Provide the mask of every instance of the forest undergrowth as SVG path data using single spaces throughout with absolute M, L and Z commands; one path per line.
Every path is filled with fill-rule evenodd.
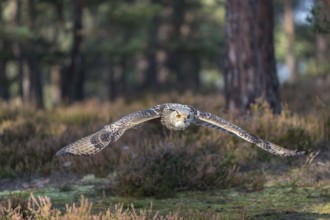
M 210 94 L 196 94 L 188 92 L 182 95 L 174 92 L 167 94 L 149 94 L 129 99 L 119 99 L 114 102 L 103 102 L 92 100 L 47 110 L 38 110 L 30 106 L 24 106 L 17 100 L 0 103 L 0 174 L 1 190 L 15 188 L 10 180 L 29 179 L 40 177 L 55 176 L 65 187 L 65 177 L 82 177 L 89 174 L 110 180 L 105 187 L 113 195 L 142 197 L 151 196 L 162 198 L 175 196 L 177 192 L 197 190 L 201 191 L 236 187 L 248 191 L 256 191 L 268 186 L 283 184 L 294 184 L 298 186 L 315 186 L 329 183 L 330 175 L 328 171 L 330 167 L 330 114 L 329 110 L 330 102 L 329 83 L 318 79 L 314 79 L 295 85 L 284 86 L 282 92 L 283 109 L 281 115 L 273 115 L 267 104 L 260 102 L 255 103 L 246 115 L 233 115 L 225 112 L 223 95 L 220 91 Z M 182 132 L 174 132 L 167 130 L 159 124 L 147 123 L 141 127 L 127 131 L 122 138 L 99 154 L 88 158 L 55 157 L 55 152 L 65 145 L 79 138 L 101 129 L 106 124 L 110 123 L 131 112 L 151 107 L 158 103 L 177 102 L 192 105 L 200 110 L 214 113 L 238 125 L 253 134 L 287 148 L 306 151 L 306 156 L 298 158 L 283 158 L 271 155 L 250 144 L 228 134 L 207 128 L 193 126 Z M 67 213 L 72 213 L 74 209 L 67 207 Z M 53 211 L 54 217 L 58 211 Z M 47 203 L 51 201 L 41 200 Z

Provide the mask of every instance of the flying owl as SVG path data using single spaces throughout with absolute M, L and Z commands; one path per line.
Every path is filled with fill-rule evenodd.
M 256 145 L 261 148 L 273 154 L 281 156 L 295 156 L 302 155 L 305 153 L 294 150 L 289 150 L 281 147 L 268 141 L 263 140 L 245 131 L 236 125 L 233 124 L 224 119 L 210 113 L 200 111 L 190 106 L 181 104 L 171 103 L 157 105 L 149 109 L 135 112 L 125 116 L 113 123 L 105 126 L 103 129 L 93 134 L 78 140 L 60 149 L 56 154 L 58 156 L 63 155 L 86 156 L 94 155 L 112 143 L 118 140 L 125 132 L 127 130 L 147 121 L 155 119 L 160 119 L 161 123 L 167 128 L 173 130 L 184 130 L 192 124 L 200 125 L 225 131 Z

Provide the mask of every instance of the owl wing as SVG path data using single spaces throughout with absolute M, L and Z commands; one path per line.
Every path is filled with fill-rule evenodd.
M 281 147 L 268 141 L 263 140 L 249 133 L 236 125 L 233 124 L 224 119 L 210 113 L 197 111 L 194 123 L 200 125 L 218 129 L 223 130 L 239 137 L 249 142 L 254 144 L 263 149 L 273 154 L 281 156 L 295 156 L 302 155 L 305 153 L 303 152 L 299 152 L 295 150 L 289 150 Z
M 159 113 L 155 108 L 151 108 L 147 110 L 138 111 L 125 116 L 117 121 L 109 125 L 107 125 L 99 131 L 91 135 L 82 138 L 60 149 L 56 154 L 56 156 L 66 155 L 83 156 L 89 156 L 97 153 L 106 147 L 111 143 L 116 141 L 123 135 L 125 131 L 135 126 L 147 121 L 158 118 L 160 117 Z

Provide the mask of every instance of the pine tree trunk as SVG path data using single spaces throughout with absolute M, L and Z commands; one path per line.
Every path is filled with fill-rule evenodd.
M 153 90 L 159 88 L 160 83 L 158 74 L 160 69 L 159 65 L 160 65 L 157 59 L 157 53 L 160 48 L 159 30 L 161 25 L 161 16 L 158 14 L 152 18 L 152 21 L 151 26 L 149 30 L 148 41 L 148 47 L 146 53 L 147 60 L 148 62 L 148 66 L 145 72 L 145 79 L 144 86 Z M 152 0 L 151 3 L 154 4 L 160 4 L 163 2 L 160 0 Z
M 38 107 L 41 108 L 43 107 L 43 94 L 40 68 L 38 63 L 37 56 L 36 47 L 37 43 L 35 38 L 33 38 L 28 46 L 29 56 L 28 54 L 27 61 L 28 65 L 30 74 L 30 88 L 31 102 Z M 35 23 L 35 16 L 37 15 L 35 7 L 35 0 L 29 0 L 29 6 L 30 26 L 30 30 L 35 31 L 36 26 Z
M 173 2 L 172 22 L 173 32 L 171 38 L 171 44 L 174 45 L 174 49 L 171 48 L 169 55 L 168 65 L 171 70 L 176 76 L 176 81 L 177 87 L 180 91 L 181 90 L 185 89 L 185 83 L 184 85 L 185 80 L 187 80 L 181 67 L 183 60 L 185 56 L 182 46 L 181 32 L 181 28 L 184 23 L 184 19 L 186 11 L 186 4 L 185 0 L 178 0 Z
M 77 85 L 76 80 L 79 80 L 79 76 L 77 76 L 79 73 L 79 69 L 78 67 L 80 59 L 80 53 L 82 40 L 83 40 L 81 31 L 82 31 L 83 26 L 82 22 L 83 0 L 74 0 L 73 3 L 74 10 L 73 15 L 73 28 L 72 45 L 70 53 L 70 62 L 69 66 L 66 71 L 63 72 L 61 79 L 61 86 L 62 84 L 61 90 L 62 100 L 69 103 L 75 101 L 75 94 L 76 90 L 75 86 Z
M 157 63 L 156 54 L 159 46 L 158 43 L 158 36 L 159 18 L 157 14 L 152 20 L 152 25 L 149 31 L 149 38 L 148 43 L 147 54 L 148 66 L 145 72 L 145 80 L 144 85 L 146 88 L 157 89 L 159 85 L 157 73 L 158 73 Z M 158 1 L 159 0 L 154 0 L 153 3 L 157 3 Z
M 6 73 L 7 60 L 3 58 L 2 59 L 3 54 L 0 54 L 0 99 L 7 100 L 9 99 L 9 82 Z M 4 50 L 3 49 L 3 44 L 6 42 L 0 42 L 0 51 Z
M 329 49 L 329 45 L 330 39 L 329 34 L 323 33 L 317 33 L 316 36 L 316 48 L 317 68 L 316 70 L 318 74 L 319 73 L 326 75 L 330 70 L 329 67 L 329 54 L 330 56 Z M 330 0 L 318 0 L 317 3 L 321 5 L 321 10 L 318 16 L 320 16 L 324 18 L 324 22 L 330 22 Z
M 126 66 L 125 61 L 121 61 L 118 63 L 114 63 L 110 62 L 109 70 L 108 85 L 108 97 L 110 100 L 114 100 L 120 96 L 124 94 L 125 90 L 126 78 L 125 72 L 126 70 Z
M 327 36 L 326 36 L 323 34 L 317 34 L 316 37 L 316 56 L 317 60 L 320 65 L 324 65 L 326 61 L 328 45 Z
M 28 95 L 24 94 L 23 84 L 24 68 L 24 56 L 22 43 L 18 42 L 15 45 L 16 48 L 15 53 L 17 59 L 17 63 L 18 73 L 17 72 L 18 77 L 19 91 L 19 95 L 24 103 L 25 101 L 26 103 L 25 97 Z M 21 26 L 21 12 L 22 4 L 21 0 L 16 0 L 16 21 L 15 21 L 17 26 Z
M 53 65 L 52 64 L 51 71 L 51 91 L 52 107 L 55 107 L 60 105 L 61 101 L 60 81 L 61 79 L 61 67 L 57 64 Z
M 235 0 L 227 0 L 226 7 L 226 46 L 225 69 L 225 84 L 226 106 L 229 111 L 240 112 L 244 112 L 249 109 L 250 104 L 255 102 L 258 97 L 268 102 L 274 113 L 280 113 L 281 109 L 279 90 L 279 84 L 276 72 L 275 55 L 274 57 L 273 20 L 273 1 L 269 0 L 265 1 L 261 0 L 247 1 Z
M 288 69 L 289 73 L 289 80 L 290 82 L 294 82 L 297 78 L 296 68 L 295 57 L 294 48 L 295 36 L 295 32 L 293 16 L 293 10 L 292 6 L 293 2 L 292 0 L 285 0 L 284 3 L 284 29 L 287 39 L 287 46 L 286 61 L 286 65 Z
M 181 68 L 183 73 L 185 74 L 184 79 L 181 79 L 184 84 L 185 89 L 192 90 L 194 91 L 195 90 L 199 88 L 200 84 L 199 74 L 201 69 L 201 61 L 199 57 L 195 54 L 188 54 L 186 53 L 180 68 Z
M 84 91 L 85 73 L 84 62 L 84 56 L 81 54 L 79 58 L 80 58 L 78 63 L 77 66 L 77 74 L 75 75 L 74 86 L 73 85 L 74 91 L 73 100 L 78 101 L 79 101 L 83 100 L 85 96 Z
M 179 90 L 194 90 L 198 89 L 200 84 L 199 79 L 199 74 L 201 66 L 200 58 L 198 57 L 197 52 L 193 51 L 190 46 L 196 39 L 194 35 L 197 25 L 194 21 L 194 19 L 189 19 L 194 12 L 193 11 L 196 6 L 197 2 L 190 1 L 184 0 L 173 1 L 172 9 L 173 11 L 171 17 L 172 26 L 171 43 L 170 41 L 171 48 L 169 51 L 168 65 L 171 70 L 176 76 L 176 85 Z
M 9 43 L 5 39 L 1 39 L 3 40 L 0 40 L 0 101 L 1 99 L 8 100 L 9 98 L 9 82 L 6 73 L 6 68 L 8 60 L 7 55 L 9 47 L 8 49 L 8 47 Z M 0 5 L 0 25 L 4 24 L 3 23 L 2 14 L 3 10 L 1 4 Z
M 61 98 L 61 76 L 62 70 L 60 62 L 56 58 L 53 62 L 50 69 L 50 83 L 51 101 L 52 107 L 56 107 L 60 105 L 62 101 Z M 59 47 L 59 39 L 61 28 L 63 25 L 63 2 L 61 1 L 54 1 L 53 9 L 56 14 L 55 23 L 53 32 L 52 41 L 51 41 L 53 45 L 56 45 L 56 47 Z

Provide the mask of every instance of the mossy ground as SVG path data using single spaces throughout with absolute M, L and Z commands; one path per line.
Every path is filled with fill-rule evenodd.
M 92 210 L 93 213 L 105 212 L 109 207 L 113 207 L 117 204 L 123 204 L 124 208 L 128 208 L 132 206 L 138 211 L 139 209 L 158 211 L 161 216 L 171 213 L 176 213 L 180 216 L 188 218 L 192 218 L 203 213 L 205 217 L 208 215 L 217 216 L 218 219 L 330 219 L 330 185 L 315 187 L 304 187 L 292 185 L 287 185 L 267 187 L 259 191 L 247 192 L 237 188 L 219 190 L 187 192 L 177 193 L 174 197 L 170 198 L 159 199 L 152 197 L 142 197 L 144 198 L 111 196 L 99 187 L 108 180 L 98 180 L 95 183 L 91 180 L 88 184 L 78 185 L 71 185 L 68 189 L 52 187 L 47 187 L 40 189 L 36 189 L 9 191 L 4 191 L 0 193 L 1 198 L 12 198 L 16 196 L 27 197 L 32 193 L 36 196 L 46 196 L 50 198 L 52 202 L 53 208 L 64 210 L 65 204 L 79 201 L 82 194 L 93 203 Z

